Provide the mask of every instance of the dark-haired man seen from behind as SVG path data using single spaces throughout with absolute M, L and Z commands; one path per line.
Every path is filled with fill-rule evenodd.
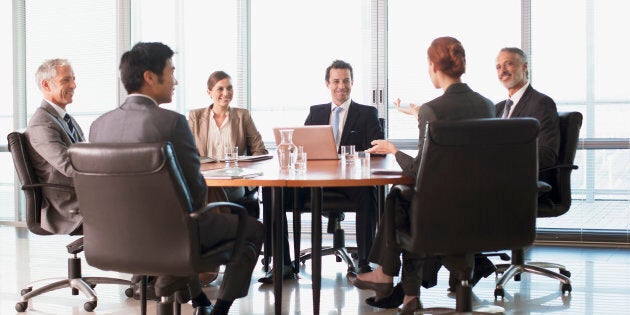
M 541 127 L 538 140 L 539 166 L 540 170 L 554 166 L 557 161 L 560 143 L 560 137 L 559 120 L 556 105 L 552 98 L 535 90 L 528 81 L 528 64 L 526 55 L 521 49 L 513 47 L 501 49 L 496 59 L 496 69 L 499 81 L 504 85 L 508 92 L 508 99 L 496 104 L 496 115 L 501 118 L 532 117 L 538 120 Z M 541 171 L 539 178 L 544 181 L 547 175 Z
M 67 150 L 72 143 L 84 141 L 84 135 L 79 125 L 66 111 L 67 104 L 72 103 L 76 85 L 74 72 L 68 60 L 62 59 L 50 59 L 40 65 L 36 73 L 36 83 L 43 95 L 43 101 L 31 118 L 25 132 L 29 148 L 29 152 L 35 172 L 40 181 L 46 183 L 73 186 L 73 180 L 74 170 L 70 163 Z M 45 186 L 42 190 L 43 198 L 41 208 L 41 224 L 43 229 L 56 234 L 70 234 L 79 230 L 83 219 L 78 212 L 78 201 L 74 192 Z
M 159 104 L 170 103 L 177 80 L 174 77 L 174 67 L 172 61 L 173 51 L 167 46 L 161 43 L 137 43 L 131 50 L 123 54 L 120 64 L 120 77 L 129 95 L 120 107 L 101 116 L 92 124 L 89 137 L 91 142 L 171 142 L 191 195 L 194 209 L 202 208 L 206 204 L 207 187 L 200 171 L 199 157 L 192 134 L 185 116 L 170 110 L 160 108 Z M 234 300 L 247 295 L 252 273 L 264 239 L 264 230 L 262 224 L 256 220 L 248 217 L 245 240 L 245 247 L 241 256 L 226 266 L 223 281 L 219 290 L 217 303 L 213 306 L 201 288 L 198 277 L 191 277 L 188 282 L 195 314 L 227 314 Z M 238 219 L 235 215 L 219 213 L 208 213 L 198 220 L 200 236 L 200 242 L 204 248 L 210 248 L 224 241 L 235 239 Z M 155 285 L 159 286 L 162 280 L 158 278 Z

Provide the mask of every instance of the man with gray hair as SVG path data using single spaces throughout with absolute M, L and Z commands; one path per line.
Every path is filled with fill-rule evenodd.
M 73 186 L 73 178 L 74 170 L 71 166 L 67 151 L 71 144 L 84 141 L 84 135 L 79 125 L 66 111 L 67 104 L 72 103 L 76 85 L 74 72 L 68 60 L 62 59 L 50 59 L 41 64 L 36 73 L 36 83 L 43 95 L 43 101 L 30 120 L 25 132 L 29 148 L 29 152 L 37 177 L 41 182 Z M 78 203 L 76 195 L 73 191 L 44 187 L 42 191 L 43 196 L 41 214 L 41 224 L 44 229 L 55 234 L 71 234 L 79 231 L 82 223 L 82 218 L 78 212 Z

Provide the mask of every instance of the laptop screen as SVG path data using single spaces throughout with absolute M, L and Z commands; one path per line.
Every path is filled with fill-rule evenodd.
M 330 125 L 310 125 L 308 126 L 282 127 L 275 127 L 273 128 L 276 145 L 277 145 L 281 142 L 280 130 L 285 129 L 294 129 L 292 141 L 296 146 L 303 146 L 309 160 L 315 160 L 338 159 L 337 148 L 334 140 L 332 128 Z

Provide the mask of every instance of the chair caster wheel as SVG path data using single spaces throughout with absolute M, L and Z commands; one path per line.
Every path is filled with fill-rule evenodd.
M 572 288 L 571 284 L 567 284 L 563 283 L 562 286 L 561 290 L 563 295 L 568 292 L 569 294 L 572 290 Z
M 28 306 L 28 302 L 17 302 L 15 306 L 15 310 L 18 312 L 25 312 Z
M 134 290 L 132 289 L 134 288 L 129 288 L 125 289 L 125 296 L 129 298 L 133 297 Z
M 564 269 L 560 269 L 559 272 L 561 274 L 567 277 L 568 278 L 572 277 L 571 276 L 571 272 L 568 270 Z
M 96 308 L 97 304 L 97 302 L 95 301 L 89 301 L 85 303 L 84 302 L 84 307 L 85 311 L 90 312 L 91 312 Z
M 28 287 L 23 289 L 20 291 L 20 293 L 22 296 L 32 291 L 32 287 Z
M 497 288 L 496 290 L 495 288 L 494 295 L 495 299 L 500 296 L 502 300 L 504 298 L 505 292 L 503 288 Z

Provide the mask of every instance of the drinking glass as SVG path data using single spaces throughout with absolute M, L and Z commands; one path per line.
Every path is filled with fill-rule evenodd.
M 341 146 L 341 155 L 343 162 L 347 165 L 354 165 L 356 160 L 358 159 L 358 156 L 356 151 L 355 150 L 355 145 L 343 145 L 345 146 Z
M 238 167 L 238 146 L 225 145 L 224 149 L 225 159 L 225 168 L 234 168 Z

